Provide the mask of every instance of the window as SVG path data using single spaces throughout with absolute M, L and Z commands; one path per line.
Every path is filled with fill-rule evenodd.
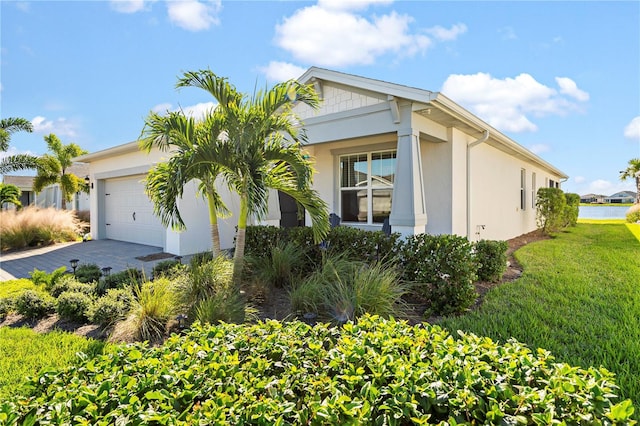
M 536 173 L 534 172 L 532 173 L 531 184 L 531 205 L 532 209 L 535 209 L 536 207 Z
M 557 187 L 555 181 L 551 179 L 549 179 L 549 187 L 551 188 L 555 188 Z
M 521 210 L 526 210 L 526 171 L 525 169 L 521 169 L 521 174 L 520 178 L 521 178 L 520 200 L 520 206 Z
M 391 151 L 373 152 L 340 156 L 340 205 L 341 217 L 344 222 L 381 223 L 390 215 L 396 163 L 396 150 Z

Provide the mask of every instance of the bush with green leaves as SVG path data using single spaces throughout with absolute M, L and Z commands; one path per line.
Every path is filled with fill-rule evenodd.
M 403 277 L 405 281 L 415 283 L 415 288 L 418 293 L 429 300 L 430 304 L 429 314 L 449 314 L 463 312 L 473 304 L 477 296 L 473 283 L 477 279 L 478 263 L 473 248 L 473 244 L 463 237 L 455 235 L 437 235 L 420 234 L 409 236 L 402 245 L 401 254 L 403 269 Z
M 507 267 L 507 255 L 508 245 L 506 241 L 481 240 L 476 242 L 474 247 L 477 260 L 479 266 L 477 274 L 479 279 L 485 281 L 497 282 L 501 279 Z
M 0 420 L 9 425 L 28 424 L 50 425 L 65 424 L 253 424 L 257 425 L 350 424 L 375 425 L 438 424 L 632 424 L 633 405 L 630 400 L 619 401 L 613 374 L 601 367 L 580 368 L 557 362 L 550 353 L 542 349 L 534 351 L 514 340 L 499 345 L 490 339 L 462 333 L 454 337 L 436 326 L 425 325 L 409 326 L 403 322 L 367 316 L 338 328 L 320 324 L 312 327 L 297 321 L 286 323 L 272 321 L 250 325 L 219 324 L 214 326 L 194 325 L 186 335 L 173 335 L 162 346 L 128 345 L 65 369 L 47 371 L 29 381 L 24 389 L 26 395 L 0 403 Z
M 0 321 L 4 320 L 9 313 L 13 310 L 15 306 L 15 302 L 13 298 L 7 297 L 5 298 L 0 298 Z
M 269 256 L 273 247 L 280 243 L 284 233 L 283 228 L 272 226 L 264 226 L 247 226 L 245 237 L 245 253 L 256 258 L 265 258 Z
M 15 299 L 15 306 L 17 313 L 18 313 L 28 319 L 37 319 L 55 312 L 55 299 L 47 293 L 41 291 L 27 290 Z
M 133 294 L 131 289 L 108 289 L 104 295 L 94 300 L 89 309 L 88 314 L 89 319 L 94 323 L 104 327 L 109 327 L 124 319 L 129 311 L 133 300 Z
M 563 211 L 563 219 L 562 223 L 563 227 L 576 226 L 579 214 L 580 195 L 573 193 L 565 193 L 565 205 Z
M 536 217 L 538 228 L 545 233 L 557 232 L 563 225 L 566 203 L 565 195 L 561 189 L 557 188 L 542 187 L 538 189 L 536 201 Z
M 43 285 L 46 290 L 49 291 L 62 279 L 67 275 L 67 267 L 62 266 L 48 274 L 46 271 L 35 269 L 29 273 L 32 282 L 37 285 Z
M 128 268 L 128 269 L 114 273 L 104 277 L 97 282 L 96 289 L 98 295 L 104 295 L 108 289 L 124 288 L 129 287 L 144 280 L 144 273 L 140 269 L 134 268 Z
M 79 282 L 76 278 L 71 275 L 66 275 L 59 280 L 49 291 L 52 296 L 57 298 L 64 292 L 76 292 L 83 293 L 89 296 L 94 296 L 96 292 L 95 284 L 91 283 L 85 283 Z
M 93 301 L 92 297 L 85 293 L 73 291 L 65 291 L 59 295 L 56 301 L 56 311 L 61 318 L 73 321 L 82 322 L 87 322 L 89 315 L 89 309 Z
M 98 282 L 102 276 L 102 272 L 100 267 L 96 264 L 82 264 L 77 267 L 74 275 L 77 281 L 84 283 Z
M 630 223 L 633 223 L 640 222 L 640 204 L 635 204 L 628 209 L 626 213 L 626 221 Z
M 158 277 L 165 276 L 170 277 L 178 273 L 186 268 L 186 265 L 183 265 L 178 259 L 167 260 L 161 261 L 154 265 L 152 269 L 152 276 L 154 279 Z

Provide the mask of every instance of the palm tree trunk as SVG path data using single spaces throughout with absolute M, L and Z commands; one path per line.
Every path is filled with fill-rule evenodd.
M 218 256 L 220 252 L 220 241 L 218 225 L 218 220 L 215 206 L 213 201 L 211 197 L 207 197 L 208 203 L 209 214 L 210 224 L 210 231 L 212 243 L 212 254 L 214 258 Z
M 66 210 L 66 198 L 62 192 L 61 193 L 61 210 Z
M 640 205 L 640 169 L 637 173 L 639 174 L 635 177 L 636 181 L 636 198 L 635 203 Z
M 240 195 L 240 210 L 238 218 L 238 227 L 236 236 L 236 240 L 234 256 L 233 281 L 238 287 L 241 283 L 244 258 L 246 230 L 248 215 L 248 206 L 247 193 Z

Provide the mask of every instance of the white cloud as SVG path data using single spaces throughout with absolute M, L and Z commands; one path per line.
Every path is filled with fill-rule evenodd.
M 116 11 L 122 13 L 135 13 L 140 11 L 145 10 L 145 4 L 145 0 L 111 0 L 110 3 L 111 8 Z
M 497 31 L 503 36 L 501 37 L 505 40 L 514 40 L 518 38 L 513 27 L 508 26 L 500 29 Z
M 63 117 L 58 118 L 54 120 L 47 120 L 46 117 L 36 116 L 31 121 L 34 133 L 39 133 L 46 134 L 53 133 L 58 136 L 77 137 L 77 124 L 73 123 L 67 119 Z
M 539 154 L 550 151 L 550 146 L 546 144 L 534 144 L 529 147 L 529 150 L 535 154 Z
M 172 108 L 172 104 L 170 103 L 163 103 L 156 105 L 150 109 L 154 112 L 160 114 L 166 113 L 166 112 L 171 110 Z
M 640 116 L 635 116 L 631 121 L 625 128 L 624 130 L 624 134 L 625 138 L 632 139 L 636 139 L 640 140 Z
M 271 61 L 267 66 L 261 67 L 259 69 L 270 81 L 281 82 L 300 77 L 306 70 L 306 69 L 290 63 L 275 61 Z
M 456 39 L 460 35 L 466 33 L 467 29 L 466 24 L 459 23 L 454 25 L 449 29 L 439 26 L 437 26 L 427 29 L 426 32 L 432 35 L 437 39 L 441 41 L 451 41 Z
M 0 154 L 0 160 L 4 159 L 6 157 L 12 156 L 20 154 L 25 154 L 34 156 L 38 156 L 39 155 L 29 150 L 20 150 L 14 147 L 15 146 L 10 146 L 8 150 L 6 151 L 1 151 Z
M 572 97 L 579 101 L 584 102 L 589 101 L 589 95 L 588 93 L 577 88 L 576 83 L 572 79 L 564 77 L 556 77 L 555 79 L 557 83 L 560 88 L 560 93 L 562 93 Z
M 586 178 L 582 176 L 577 176 L 573 178 L 573 179 L 576 184 L 580 184 L 585 182 L 586 180 Z
M 220 21 L 218 15 L 222 7 L 220 0 L 208 1 L 203 2 L 195 0 L 178 0 L 167 2 L 168 15 L 171 21 L 179 27 L 192 31 L 199 31 L 208 29 L 213 25 L 218 25 Z
M 564 115 L 570 111 L 579 109 L 580 105 L 562 95 L 555 89 L 544 85 L 535 80 L 531 75 L 524 73 L 513 78 L 497 79 L 486 73 L 479 73 L 471 75 L 450 75 L 442 86 L 442 93 L 464 106 L 496 128 L 503 131 L 517 132 L 536 131 L 537 127 L 531 120 L 531 116 L 538 117 L 549 115 Z M 577 87 L 572 93 L 579 91 Z
M 411 16 L 394 12 L 388 14 L 366 17 L 353 11 L 369 6 L 372 1 L 340 3 L 336 1 L 323 2 L 297 10 L 292 16 L 284 19 L 276 28 L 275 43 L 292 54 L 297 60 L 322 66 L 343 66 L 359 64 L 372 64 L 380 56 L 391 53 L 400 56 L 412 56 L 425 50 L 434 43 L 428 36 L 410 31 L 410 24 L 414 21 Z

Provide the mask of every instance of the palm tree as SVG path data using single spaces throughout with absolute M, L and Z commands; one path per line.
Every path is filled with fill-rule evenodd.
M 156 165 L 149 173 L 146 179 L 146 193 L 154 203 L 154 211 L 164 225 L 177 230 L 187 229 L 178 207 L 178 199 L 182 198 L 184 186 L 193 179 L 200 181 L 199 192 L 207 201 L 208 205 L 213 256 L 217 256 L 220 251 L 220 240 L 218 226 L 218 216 L 229 213 L 214 184 L 221 170 L 216 164 L 194 163 L 201 157 L 203 148 L 215 144 L 222 131 L 223 117 L 215 111 L 208 113 L 203 121 L 198 122 L 181 112 L 172 112 L 165 116 L 151 112 L 146 120 L 140 147 L 148 153 L 154 146 L 163 151 L 171 151 L 171 156 L 168 161 Z
M 11 134 L 19 131 L 23 131 L 31 133 L 34 130 L 31 122 L 23 118 L 10 117 L 0 120 L 0 151 L 8 151 Z M 0 174 L 4 174 L 19 170 L 37 169 L 38 165 L 37 161 L 37 157 L 27 154 L 16 154 L 16 155 L 5 157 L 0 162 Z
M 23 118 L 15 117 L 8 117 L 0 120 L 0 151 L 7 151 L 9 147 L 9 143 L 10 139 L 12 133 L 19 131 L 23 131 L 31 133 L 33 131 L 33 127 L 31 122 Z
M 625 170 L 621 171 L 620 179 L 625 180 L 631 178 L 635 178 L 636 188 L 636 195 L 635 204 L 640 204 L 640 158 L 635 158 L 628 161 L 628 166 Z
M 185 73 L 178 81 L 177 87 L 196 87 L 208 91 L 218 102 L 218 109 L 225 119 L 224 134 L 215 144 L 204 151 L 200 162 L 219 166 L 230 188 L 238 194 L 240 201 L 234 257 L 234 282 L 239 283 L 244 257 L 246 228 L 249 216 L 253 215 L 260 220 L 267 214 L 269 188 L 279 190 L 293 197 L 310 214 L 315 239 L 319 242 L 328 233 L 329 225 L 326 204 L 311 187 L 313 170 L 311 161 L 302 153 L 301 144 L 307 140 L 292 109 L 294 102 L 302 102 L 314 108 L 318 106 L 319 100 L 313 89 L 293 81 L 278 84 L 268 91 L 260 91 L 251 99 L 247 100 L 224 78 L 219 77 L 209 70 Z
M 66 210 L 66 201 L 71 201 L 73 194 L 77 192 L 85 189 L 84 180 L 77 176 L 71 173 L 67 173 L 67 170 L 73 163 L 72 159 L 87 152 L 74 143 L 63 145 L 59 138 L 54 134 L 50 134 L 44 137 L 51 154 L 46 154 L 38 159 L 38 168 L 37 173 L 34 179 L 33 188 L 36 193 L 40 192 L 45 187 L 56 183 L 60 185 L 62 195 L 61 204 L 61 209 Z
M 0 183 L 0 208 L 6 203 L 15 205 L 19 210 L 22 206 L 20 200 L 21 190 L 17 186 L 10 184 L 6 184 Z

